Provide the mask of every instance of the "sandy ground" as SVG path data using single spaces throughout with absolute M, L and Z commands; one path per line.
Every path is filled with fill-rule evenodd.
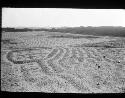
M 110 37 L 106 36 L 105 37 L 101 36 L 99 38 L 93 39 L 82 38 L 81 40 L 81 38 L 79 39 L 63 38 L 48 38 L 48 36 L 57 35 L 61 35 L 63 34 L 61 33 L 57 32 L 53 32 L 52 34 L 52 32 L 38 31 L 36 32 L 7 32 L 2 34 L 2 40 L 7 39 L 15 39 L 13 40 L 18 41 L 16 42 L 21 44 L 19 44 L 19 48 L 20 48 L 24 47 L 22 48 L 35 47 L 52 47 L 59 46 L 63 47 L 61 46 L 67 47 L 68 45 L 72 45 L 72 46 L 76 44 L 91 43 L 101 42 L 105 41 L 116 40 L 117 38 Z M 29 92 L 36 92 L 39 90 L 37 89 L 33 86 L 28 86 L 28 84 L 24 83 L 28 90 L 29 89 L 30 89 Z M 78 35 L 82 36 L 84 35 L 76 34 L 71 34 L 67 33 L 69 34 L 64 34 L 62 35 Z M 7 58 L 4 56 L 3 56 L 4 57 L 3 59 Z M 4 49 L 3 46 L 1 49 Z M 73 91 L 74 92 L 75 92 L 74 88 Z M 9 51 L 8 49 L 7 52 Z M 5 50 L 1 50 L 3 51 Z M 41 91 L 40 89 L 39 91 Z

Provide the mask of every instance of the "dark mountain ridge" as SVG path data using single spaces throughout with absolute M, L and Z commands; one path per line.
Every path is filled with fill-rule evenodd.
M 117 26 L 116 27 L 112 26 L 108 26 L 92 27 L 91 26 L 85 27 L 81 26 L 79 27 L 68 27 L 62 28 L 64 27 L 60 28 L 62 27 L 58 28 L 7 28 L 9 27 L 5 28 L 2 28 L 2 31 L 5 32 L 20 32 L 35 31 L 41 31 L 56 32 L 66 33 L 77 34 L 88 35 L 103 36 L 119 37 L 125 37 L 125 27 Z

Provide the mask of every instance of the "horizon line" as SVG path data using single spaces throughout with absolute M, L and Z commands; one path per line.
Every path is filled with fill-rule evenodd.
M 80 27 L 125 27 L 125 26 L 72 26 L 74 27 L 70 26 L 60 26 L 58 27 L 56 26 L 57 27 L 53 26 L 52 27 L 50 26 L 38 27 L 32 27 L 34 26 L 30 27 L 20 26 L 14 27 L 6 26 L 1 27 L 4 28 L 65 28 L 69 27 L 67 28 Z

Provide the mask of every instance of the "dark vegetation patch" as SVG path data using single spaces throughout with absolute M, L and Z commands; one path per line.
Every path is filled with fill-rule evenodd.
M 33 31 L 33 29 L 25 28 L 19 28 L 21 29 L 17 28 L 2 28 L 2 31 L 7 32 L 24 32 L 29 31 Z
M 74 39 L 87 38 L 98 38 L 100 37 L 94 36 L 81 36 L 69 35 L 62 35 L 58 36 L 54 35 L 56 36 L 50 36 L 47 38 L 69 38 Z
M 125 48 L 125 39 L 118 39 L 116 40 L 112 41 L 114 40 L 110 41 L 106 41 L 95 43 L 91 43 L 83 44 L 80 46 L 91 47 L 98 47 L 111 48 Z

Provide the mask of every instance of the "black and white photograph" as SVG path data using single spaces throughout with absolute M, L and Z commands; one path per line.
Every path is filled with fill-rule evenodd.
M 2 7 L 2 16 L 1 49 L 1 91 L 10 92 L 29 92 L 52 93 L 70 93 L 87 94 L 98 93 L 102 94 L 111 93 L 125 93 L 125 9 L 89 9 L 67 8 L 10 8 Z

